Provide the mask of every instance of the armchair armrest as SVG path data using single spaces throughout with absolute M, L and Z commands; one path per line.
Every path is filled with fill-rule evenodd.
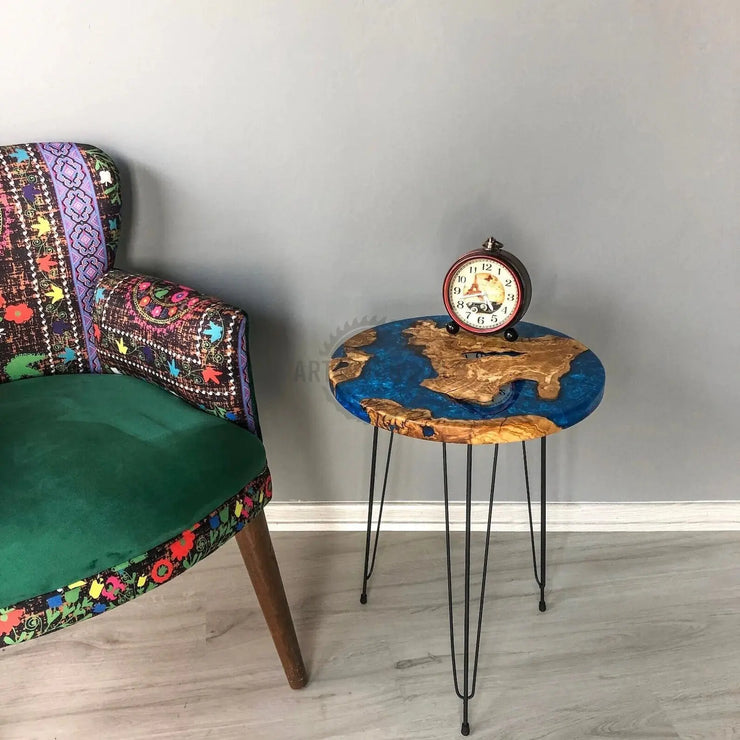
M 102 276 L 96 286 L 93 309 L 93 329 L 103 372 L 117 372 L 141 378 L 156 384 L 204 410 L 232 421 L 259 435 L 259 426 L 251 385 L 251 376 L 248 352 L 248 320 L 243 312 L 214 298 L 201 295 L 191 288 L 156 278 L 112 270 Z

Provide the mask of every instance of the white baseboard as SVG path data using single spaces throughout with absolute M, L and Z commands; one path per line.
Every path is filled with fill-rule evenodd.
M 673 502 L 609 503 L 576 502 L 572 503 L 549 503 L 547 507 L 547 530 L 554 532 L 636 532 L 659 531 L 740 531 L 740 501 L 671 501 Z M 362 531 L 366 528 L 367 504 L 359 502 L 274 502 L 266 509 L 270 528 L 275 531 Z M 383 513 L 383 529 L 389 531 L 444 531 L 444 505 L 440 502 L 409 502 L 386 502 Z M 496 531 L 528 531 L 528 517 L 526 503 L 503 502 L 494 504 L 492 528 Z M 485 531 L 488 504 L 475 502 L 472 507 L 472 528 L 476 531 Z M 451 530 L 464 531 L 465 511 L 464 502 L 450 503 Z M 533 505 L 533 516 L 536 528 L 539 521 L 539 505 Z

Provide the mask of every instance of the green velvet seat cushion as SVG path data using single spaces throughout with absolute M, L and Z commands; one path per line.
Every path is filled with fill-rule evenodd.
M 201 411 L 153 384 L 127 376 L 86 374 L 42 377 L 0 384 L 0 607 L 5 607 L 61 587 L 147 552 L 206 516 L 262 472 L 266 464 L 264 446 L 256 436 L 233 423 Z

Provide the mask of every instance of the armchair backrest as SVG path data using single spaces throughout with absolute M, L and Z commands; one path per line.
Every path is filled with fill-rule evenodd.
M 95 347 L 92 311 L 96 281 L 112 266 L 120 227 L 120 188 L 117 168 L 108 155 L 93 146 L 69 143 L 35 143 L 0 147 L 0 382 L 38 375 L 71 372 L 101 372 Z

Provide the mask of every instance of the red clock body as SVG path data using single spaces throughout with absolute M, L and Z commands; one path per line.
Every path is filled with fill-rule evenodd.
M 490 334 L 504 332 L 506 338 L 512 340 L 517 338 L 514 326 L 523 316 L 529 305 L 531 297 L 531 283 L 529 275 L 522 262 L 515 256 L 502 248 L 500 243 L 490 237 L 484 244 L 482 248 L 469 252 L 458 259 L 447 272 L 443 286 L 443 297 L 446 309 L 452 320 L 448 328 L 454 334 L 460 327 L 477 334 Z

